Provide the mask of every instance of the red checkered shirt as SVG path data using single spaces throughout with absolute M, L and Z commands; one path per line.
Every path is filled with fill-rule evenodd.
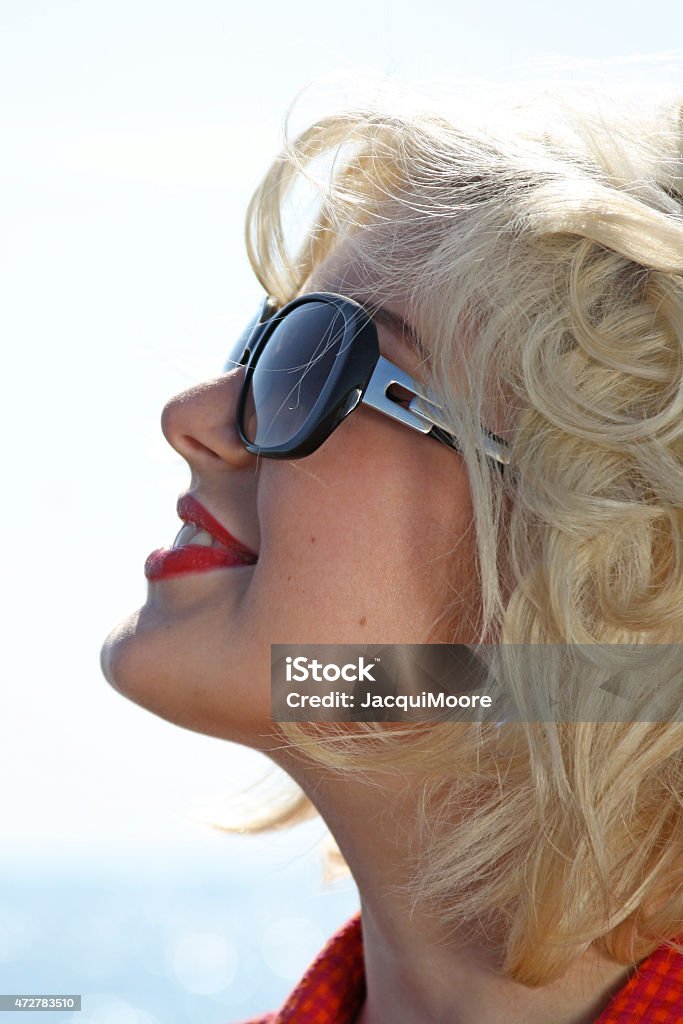
M 361 922 L 359 912 L 331 938 L 280 1010 L 250 1019 L 242 1024 L 354 1024 L 365 999 L 365 981 Z M 612 999 L 595 1024 L 683 1024 L 683 955 L 661 946 L 641 964 L 629 980 Z

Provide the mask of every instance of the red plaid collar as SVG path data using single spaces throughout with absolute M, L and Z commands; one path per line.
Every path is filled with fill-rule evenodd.
M 359 912 L 333 936 L 311 965 L 280 1011 L 253 1019 L 244 1024 L 354 1024 L 365 999 L 365 984 L 361 919 Z M 666 947 L 659 947 L 652 955 L 642 962 L 630 979 L 612 999 L 595 1024 L 683 1024 L 683 956 Z
M 244 1024 L 354 1024 L 365 999 L 365 979 L 361 922 L 361 916 L 358 912 L 340 930 L 335 933 L 315 959 L 280 1011 L 246 1021 Z
M 669 947 L 661 946 L 641 963 L 630 979 L 614 997 L 598 1019 L 595 1024 L 683 1024 L 683 955 L 674 951 Z

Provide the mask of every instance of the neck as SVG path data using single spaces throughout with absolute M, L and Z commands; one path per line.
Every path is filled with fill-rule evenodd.
M 426 936 L 424 922 L 413 922 L 399 934 L 387 923 L 385 911 L 378 918 L 366 900 L 362 900 L 362 914 L 367 986 L 367 999 L 355 1024 L 383 1024 L 388 1020 L 400 1020 L 402 1024 L 502 1024 L 594 1024 L 611 997 L 625 983 L 626 968 L 589 953 L 574 963 L 560 980 L 542 988 L 530 989 L 505 977 L 491 966 L 491 950 L 475 943 L 436 945 Z
M 491 938 L 491 927 L 485 932 L 477 922 L 471 922 L 465 935 L 449 932 L 423 907 L 412 908 L 404 889 L 414 871 L 415 855 L 408 824 L 415 819 L 418 793 L 403 776 L 390 786 L 383 777 L 381 786 L 336 778 L 287 765 L 322 814 L 336 839 L 357 884 L 361 898 L 367 997 L 356 1024 L 384 1024 L 388 1020 L 399 1020 L 404 1024 L 538 1024 L 592 1024 L 625 980 L 629 970 L 590 949 L 572 963 L 561 979 L 540 988 L 529 988 L 506 977 L 500 969 L 502 944 Z

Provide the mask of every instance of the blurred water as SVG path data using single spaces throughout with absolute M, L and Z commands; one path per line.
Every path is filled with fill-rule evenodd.
M 358 908 L 357 892 L 348 878 L 327 886 L 322 881 L 321 860 L 303 826 L 298 842 L 275 840 L 274 854 L 266 848 L 268 839 L 217 837 L 185 848 L 115 852 L 81 851 L 55 859 L 49 855 L 3 861 L 0 888 L 0 993 L 82 994 L 82 1011 L 55 1011 L 38 1018 L 47 1024 L 231 1024 L 258 1012 L 279 1007 L 331 933 Z M 35 1020 L 35 1012 L 7 1011 L 1 1022 Z

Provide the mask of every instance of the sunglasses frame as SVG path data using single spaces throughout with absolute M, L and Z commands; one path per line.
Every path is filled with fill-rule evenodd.
M 445 422 L 444 411 L 432 393 L 380 354 L 377 330 L 370 314 L 356 301 L 335 293 L 315 292 L 299 296 L 278 310 L 270 297 L 266 298 L 254 325 L 245 332 L 246 341 L 239 359 L 228 363 L 246 367 L 238 402 L 237 429 L 245 449 L 255 455 L 277 459 L 296 459 L 315 452 L 352 411 L 363 404 L 459 452 L 461 448 Z M 301 428 L 287 442 L 276 445 L 260 445 L 249 440 L 244 431 L 244 419 L 251 381 L 260 356 L 278 323 L 294 310 L 312 302 L 331 305 L 342 315 L 344 322 L 342 343 L 328 378 Z M 501 471 L 510 463 L 509 446 L 503 439 L 482 427 L 485 453 Z M 407 405 L 388 393 L 395 385 L 412 395 Z

